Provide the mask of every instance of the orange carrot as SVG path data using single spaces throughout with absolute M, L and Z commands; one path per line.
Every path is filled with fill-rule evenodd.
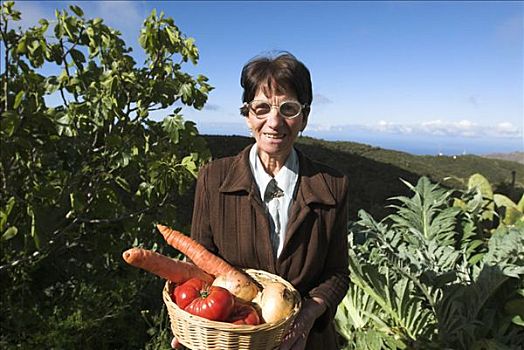
M 157 226 L 167 243 L 187 256 L 197 266 L 207 273 L 217 277 L 213 283 L 214 285 L 218 281 L 217 285 L 227 289 L 238 298 L 247 301 L 251 301 L 257 294 L 259 290 L 251 277 L 242 271 L 237 269 L 219 257 L 209 251 L 203 246 L 189 237 L 180 232 L 159 224 Z
M 171 258 L 153 251 L 140 248 L 132 248 L 127 250 L 123 254 L 123 259 L 130 265 L 143 269 L 160 277 L 171 281 L 177 284 L 183 283 L 193 277 L 196 277 L 205 281 L 211 284 L 214 279 L 212 276 L 206 273 L 193 264 L 183 261 Z
M 163 236 L 167 243 L 187 256 L 197 266 L 206 272 L 214 276 L 225 275 L 232 271 L 236 271 L 238 270 L 224 260 L 210 252 L 203 246 L 186 235 L 169 227 L 158 224 L 157 227 L 160 232 Z

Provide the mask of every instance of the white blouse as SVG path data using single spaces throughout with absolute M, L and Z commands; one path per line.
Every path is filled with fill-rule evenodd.
M 289 217 L 289 212 L 293 199 L 293 195 L 298 178 L 299 165 L 297 151 L 293 148 L 284 165 L 277 173 L 274 178 L 266 173 L 257 152 L 257 146 L 255 143 L 250 151 L 249 159 L 252 172 L 264 203 L 268 211 L 270 220 L 271 238 L 274 251 L 278 258 L 282 250 L 286 232 L 286 229 Z M 280 195 L 264 198 L 268 185 L 272 180 L 276 181 L 276 184 L 280 190 Z

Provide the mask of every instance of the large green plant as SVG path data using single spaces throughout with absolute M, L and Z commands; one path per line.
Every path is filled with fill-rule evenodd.
M 524 196 L 523 194 L 517 204 L 508 197 L 499 193 L 494 193 L 492 186 L 489 182 L 483 175 L 477 173 L 469 176 L 467 190 L 462 198 L 454 198 L 454 205 L 460 207 L 472 217 L 479 217 L 480 219 L 477 224 L 482 225 L 485 230 L 491 231 L 495 230 L 498 226 L 511 225 L 515 225 L 520 226 L 524 225 Z
M 422 176 L 416 186 L 406 183 L 413 192 L 413 197 L 395 197 L 394 212 L 379 223 L 365 212 L 360 212 L 360 220 L 350 228 L 350 269 L 352 285 L 338 310 L 336 319 L 339 331 L 347 341 L 346 349 L 518 349 L 524 345 L 524 287 L 522 281 L 524 270 L 524 226 L 520 224 L 512 225 L 499 225 L 495 231 L 485 225 L 487 211 L 495 208 L 472 194 L 480 190 L 475 186 L 457 197 L 456 192 L 445 189 Z M 452 205 L 458 198 L 463 205 Z
M 188 206 L 180 198 L 193 183 L 198 167 L 209 158 L 209 153 L 194 124 L 183 119 L 182 107 L 202 109 L 211 87 L 203 75 L 191 76 L 182 70 L 186 62 L 197 63 L 199 55 L 193 39 L 185 36 L 171 19 L 153 11 L 144 22 L 139 39 L 145 54 L 145 63 L 137 65 L 118 31 L 106 25 L 101 18 L 87 19 L 78 5 L 56 12 L 53 20 L 41 19 L 38 25 L 25 30 L 15 28 L 22 15 L 11 2 L 2 2 L 0 32 L 2 40 L 2 92 L 0 100 L 0 213 L 2 300 L 0 347 L 42 345 L 52 348 L 126 347 L 142 347 L 148 324 L 140 321 L 140 311 L 162 303 L 159 294 L 161 282 L 122 268 L 121 251 L 133 244 L 155 245 L 158 235 L 151 224 L 158 221 L 178 226 L 187 225 Z M 149 118 L 151 111 L 165 111 L 160 122 Z M 148 323 L 160 316 L 143 314 Z M 135 328 L 138 332 L 126 332 L 127 327 Z

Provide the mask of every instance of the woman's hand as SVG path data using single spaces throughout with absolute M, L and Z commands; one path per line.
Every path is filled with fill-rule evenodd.
M 176 337 L 173 337 L 171 343 L 171 348 L 174 349 L 183 349 L 183 348 L 182 344 L 178 341 Z
M 301 350 L 305 349 L 308 336 L 314 324 L 316 319 L 322 315 L 326 309 L 324 301 L 319 298 L 312 298 L 304 301 L 301 309 L 297 315 L 289 331 L 284 337 L 284 339 L 279 349 L 282 350 Z

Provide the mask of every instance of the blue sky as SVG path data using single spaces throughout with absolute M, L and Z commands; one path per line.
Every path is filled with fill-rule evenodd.
M 248 135 L 246 127 L 238 113 L 242 92 L 239 85 L 240 70 L 245 62 L 264 51 L 289 50 L 309 67 L 313 78 L 314 98 L 310 122 L 303 135 L 333 140 L 349 140 L 418 153 L 485 153 L 524 150 L 523 132 L 524 126 L 524 3 L 515 1 L 474 2 L 446 1 L 362 1 L 93 1 L 87 2 L 45 1 L 18 1 L 16 7 L 22 11 L 25 25 L 35 25 L 40 17 L 53 18 L 54 8 L 65 9 L 71 2 L 80 5 L 88 17 L 101 17 L 109 24 L 122 32 L 127 43 L 133 47 L 138 63 L 142 62 L 141 49 L 137 41 L 141 24 L 153 8 L 170 16 L 186 35 L 195 39 L 200 52 L 200 60 L 197 66 L 186 66 L 186 70 L 194 74 L 205 74 L 215 88 L 210 94 L 207 106 L 202 111 L 184 110 L 185 117 L 196 122 L 201 132 Z

